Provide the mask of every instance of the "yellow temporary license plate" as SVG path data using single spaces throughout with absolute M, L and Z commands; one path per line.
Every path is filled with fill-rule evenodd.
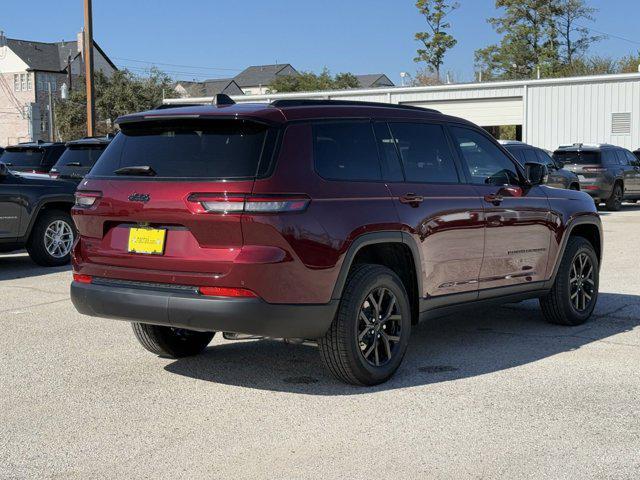
M 164 247 L 166 235 L 166 230 L 162 229 L 142 228 L 130 228 L 128 244 L 128 251 L 132 253 L 162 255 L 164 251 Z

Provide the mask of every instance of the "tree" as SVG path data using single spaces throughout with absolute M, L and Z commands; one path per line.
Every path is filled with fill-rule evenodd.
M 415 63 L 426 62 L 428 69 L 433 70 L 437 79 L 440 80 L 440 70 L 443 63 L 446 52 L 452 48 L 457 44 L 457 40 L 446 31 L 450 28 L 450 23 L 446 21 L 446 18 L 451 12 L 459 7 L 458 2 L 451 3 L 447 0 L 417 0 L 416 5 L 420 13 L 425 19 L 430 31 L 421 32 L 415 33 L 415 39 L 421 43 L 422 47 L 417 49 L 417 55 L 414 59 Z
M 328 69 L 325 67 L 319 75 L 309 71 L 302 71 L 299 75 L 291 76 L 279 76 L 270 86 L 271 92 L 296 92 L 347 89 L 352 88 L 357 88 L 359 83 L 355 75 L 351 73 L 341 73 L 333 77 Z
M 427 68 L 423 68 L 418 70 L 413 78 L 411 78 L 410 84 L 413 86 L 430 86 L 439 85 L 442 83 L 440 79 L 436 75 L 434 71 Z
M 134 112 L 152 109 L 162 103 L 163 98 L 178 96 L 172 88 L 173 81 L 164 73 L 153 67 L 146 76 L 137 76 L 126 70 L 115 71 L 110 78 L 97 71 L 94 76 L 96 100 L 96 134 L 101 135 L 114 131 L 114 122 L 119 116 Z M 71 91 L 68 100 L 56 100 L 55 108 L 57 125 L 59 133 L 63 140 L 69 140 L 86 136 L 86 95 L 84 79 L 80 78 L 73 84 L 77 86 Z
M 599 41 L 605 37 L 601 35 L 591 35 L 589 29 L 579 24 L 580 21 L 594 21 L 594 14 L 598 9 L 587 6 L 583 0 L 557 0 L 555 11 L 557 30 L 560 39 L 561 59 L 565 65 L 571 65 L 576 58 L 584 55 L 592 44 Z
M 552 71 L 557 61 L 557 28 L 555 22 L 555 0 L 495 0 L 496 8 L 504 8 L 503 16 L 491 18 L 488 21 L 499 34 L 504 34 L 500 44 L 487 47 L 476 51 L 475 55 L 476 65 L 482 69 L 484 78 L 525 78 L 534 76 L 538 67 L 545 73 Z

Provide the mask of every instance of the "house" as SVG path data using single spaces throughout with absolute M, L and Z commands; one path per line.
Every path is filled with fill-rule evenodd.
M 298 71 L 290 64 L 275 64 L 269 65 L 250 66 L 237 75 L 234 79 L 246 95 L 256 95 L 269 93 L 269 88 L 276 78 L 286 76 L 294 76 L 299 75 Z
M 0 145 L 10 145 L 26 141 L 49 140 L 54 138 L 53 129 L 49 122 L 48 101 L 48 92 L 50 87 L 53 98 L 60 98 L 61 89 L 64 83 L 70 88 L 84 71 L 82 32 L 78 35 L 75 41 L 41 42 L 8 38 L 0 31 L 0 118 Z M 108 76 L 118 69 L 101 48 L 94 42 L 94 68 Z
M 242 95 L 243 91 L 233 78 L 226 79 L 210 79 L 202 82 L 190 81 L 177 81 L 174 89 L 182 98 L 207 97 L 212 97 L 218 94 L 235 95 Z
M 372 74 L 356 75 L 359 84 L 359 88 L 371 88 L 388 87 L 392 87 L 396 85 L 384 74 L 379 73 L 377 74 Z

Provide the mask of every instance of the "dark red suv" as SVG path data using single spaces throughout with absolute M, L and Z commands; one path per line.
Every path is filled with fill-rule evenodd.
M 395 105 L 329 101 L 280 100 L 269 104 L 233 104 L 228 100 L 212 106 L 176 107 L 120 117 L 120 131 L 79 187 L 73 215 L 80 234 L 73 253 L 74 280 L 70 289 L 74 305 L 83 314 L 131 321 L 138 340 L 153 353 L 176 357 L 197 354 L 207 346 L 216 331 L 318 341 L 323 362 L 336 377 L 349 383 L 370 385 L 386 381 L 400 365 L 408 345 L 411 327 L 421 319 L 488 304 L 539 298 L 545 318 L 556 323 L 575 326 L 589 319 L 597 299 L 602 240 L 600 219 L 588 194 L 544 187 L 545 167 L 539 164 L 528 165 L 530 179 L 493 138 L 472 123 L 425 109 Z

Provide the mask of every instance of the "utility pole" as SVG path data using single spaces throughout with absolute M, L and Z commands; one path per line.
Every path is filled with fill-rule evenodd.
M 52 94 L 51 82 L 48 82 L 48 108 L 49 130 L 49 140 L 54 143 L 55 140 L 54 120 Z
M 94 68 L 93 59 L 93 38 L 92 15 L 92 0 L 84 0 L 84 33 L 83 38 L 84 42 L 83 49 L 85 68 L 86 89 L 87 109 L 87 136 L 94 136 L 95 122 L 95 104 L 94 79 L 93 72 Z
M 67 59 L 67 66 L 68 86 L 70 92 L 72 88 L 72 80 L 71 61 L 71 56 L 69 55 Z

